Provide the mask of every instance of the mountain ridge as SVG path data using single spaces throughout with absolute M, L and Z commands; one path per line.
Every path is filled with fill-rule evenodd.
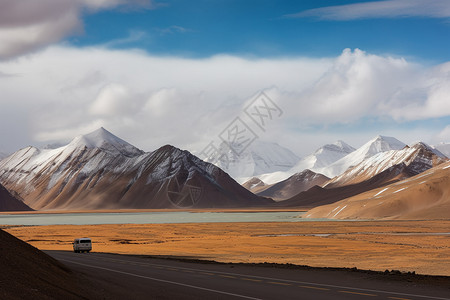
M 303 171 L 295 174 L 284 180 L 272 185 L 269 187 L 259 192 L 255 191 L 257 195 L 271 198 L 277 201 L 278 200 L 282 201 L 291 197 L 301 192 L 308 190 L 314 186 L 320 186 L 325 183 L 329 181 L 329 178 L 321 174 L 316 173 L 308 169 Z
M 359 148 L 333 163 L 325 168 L 316 171 L 328 177 L 332 178 L 341 174 L 346 171 L 350 167 L 355 166 L 364 160 L 378 153 L 387 151 L 392 150 L 399 150 L 405 147 L 406 144 L 392 137 L 378 135 L 367 142 Z
M 329 187 L 361 182 L 370 178 L 382 172 L 390 167 L 403 163 L 408 166 L 414 176 L 415 175 L 421 173 L 443 162 L 447 161 L 447 157 L 441 153 L 422 142 L 419 142 L 411 146 L 405 146 L 403 149 L 380 152 L 372 156 L 367 158 L 356 165 L 347 169 L 344 173 L 333 178 L 325 185 Z

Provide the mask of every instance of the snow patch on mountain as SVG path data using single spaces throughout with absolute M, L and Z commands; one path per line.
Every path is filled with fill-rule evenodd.
M 67 147 L 76 148 L 85 147 L 90 149 L 94 148 L 98 148 L 109 153 L 116 155 L 120 153 L 121 154 L 128 157 L 134 157 L 143 154 L 143 152 L 130 144 L 114 135 L 102 127 L 90 133 L 85 135 L 81 135 L 75 138 Z
M 314 171 L 326 167 L 356 150 L 354 148 L 344 142 L 340 140 L 332 144 L 328 144 L 318 149 L 312 154 L 300 160 L 300 162 L 295 166 L 290 171 L 300 172 L 306 169 Z
M 286 171 L 282 171 L 269 173 L 258 176 L 261 180 L 268 184 L 271 184 L 285 180 L 296 173 L 300 173 L 308 169 L 317 173 L 321 173 L 322 170 L 331 164 L 351 153 L 356 150 L 353 147 L 344 142 L 340 140 L 332 144 L 325 145 L 318 149 L 313 153 L 303 158 L 294 166 L 290 169 Z
M 68 175 L 67 164 L 78 161 L 78 165 L 75 169 L 81 173 L 87 174 L 99 170 L 108 166 L 113 161 L 119 159 L 123 160 L 121 164 L 117 164 L 116 168 L 124 168 L 130 158 L 137 157 L 145 153 L 130 144 L 115 136 L 103 128 L 101 128 L 87 135 L 81 135 L 73 139 L 68 145 L 54 149 L 40 149 L 30 146 L 22 149 L 2 160 L 0 164 L 0 176 L 4 177 L 9 180 L 13 180 L 19 183 L 27 183 L 38 175 L 51 174 L 51 179 L 47 188 L 51 189 L 56 182 Z M 87 163 L 81 164 L 82 160 Z
M 379 135 L 368 142 L 356 150 L 326 167 L 318 169 L 314 171 L 325 175 L 331 178 L 341 174 L 347 170 L 347 169 L 360 163 L 366 159 L 373 156 L 378 153 L 393 150 L 399 150 L 405 147 L 407 145 L 402 142 L 392 137 L 381 136 Z
M 210 157 L 206 159 L 207 162 L 211 162 L 223 170 L 236 180 L 241 183 L 245 182 L 250 178 L 258 175 L 280 171 L 286 171 L 290 169 L 299 161 L 299 157 L 295 155 L 292 151 L 279 145 L 276 143 L 272 143 L 259 141 L 255 141 L 246 149 L 242 151 L 236 151 L 238 145 L 231 145 L 231 149 L 226 143 L 222 143 L 219 147 L 219 153 L 216 157 Z M 217 160 L 217 156 L 220 158 Z
M 418 142 L 410 147 L 407 146 L 399 150 L 391 150 L 378 153 L 364 160 L 355 166 L 348 169 L 342 174 L 332 179 L 327 186 L 335 184 L 333 185 L 354 184 L 369 179 L 394 166 L 402 164 L 407 167 L 412 174 L 419 174 L 447 160 L 446 156 L 422 142 Z

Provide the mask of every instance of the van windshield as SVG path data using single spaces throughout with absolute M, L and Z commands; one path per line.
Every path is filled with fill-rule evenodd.
M 79 243 L 91 243 L 91 240 L 80 240 Z

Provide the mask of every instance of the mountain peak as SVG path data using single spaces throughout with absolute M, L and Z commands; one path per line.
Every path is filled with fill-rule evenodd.
M 423 142 L 418 142 L 413 145 L 410 147 L 417 149 L 423 149 L 423 150 L 431 152 L 438 156 L 438 157 L 443 158 L 447 158 L 447 156 L 437 149 L 432 147 L 427 144 Z
M 361 147 L 366 154 L 366 158 L 371 156 L 377 153 L 382 152 L 393 150 L 398 150 L 402 149 L 407 145 L 393 137 L 379 135 L 374 138 Z
M 132 157 L 137 156 L 142 154 L 143 152 L 125 141 L 116 136 L 101 126 L 100 128 L 90 133 L 83 135 L 78 136 L 72 140 L 72 141 L 69 145 L 76 147 L 85 147 L 91 149 L 97 148 L 115 155 L 120 154 L 128 157 Z
M 328 159 L 327 158 L 328 163 L 325 164 L 329 164 L 344 156 L 345 155 L 350 153 L 354 151 L 355 149 L 351 146 L 341 140 L 339 140 L 331 144 L 327 144 L 316 150 L 313 155 L 317 157 L 320 156 L 328 156 L 332 153 L 340 153 L 340 157 L 332 158 L 332 161 Z M 314 165 L 309 168 L 320 167 L 321 167 L 325 166 L 320 164 L 316 166 Z

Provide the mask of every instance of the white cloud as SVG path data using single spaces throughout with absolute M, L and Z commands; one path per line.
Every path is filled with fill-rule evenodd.
M 441 18 L 450 18 L 450 2 L 447 0 L 387 0 L 385 1 L 375 1 L 325 7 L 307 10 L 295 14 L 287 15 L 287 17 L 317 17 L 326 20 L 350 20 L 370 18 L 387 18 L 418 17 Z
M 192 30 L 181 26 L 173 25 L 162 29 L 158 29 L 161 35 L 171 34 L 178 33 L 182 33 L 191 32 Z
M 319 122 L 330 123 L 341 122 L 345 123 L 357 120 L 362 116 L 384 114 L 390 114 L 387 110 L 379 111 L 378 106 L 391 98 L 391 95 L 413 78 L 414 66 L 408 63 L 402 58 L 396 59 L 389 57 L 382 57 L 368 54 L 358 49 L 353 52 L 349 49 L 345 49 L 318 81 L 299 96 L 303 99 L 303 103 L 311 103 L 304 111 Z
M 450 116 L 449 94 L 450 88 L 450 63 L 428 68 L 397 58 L 369 54 L 357 49 L 353 51 L 347 49 L 335 58 L 316 59 L 310 58 L 256 59 L 228 56 L 218 56 L 202 59 L 152 56 L 138 51 L 91 48 L 78 49 L 69 47 L 54 46 L 33 55 L 0 63 L 0 71 L 16 76 L 0 77 L 2 117 L 0 127 L 9 128 L 21 135 L 25 132 L 37 142 L 44 144 L 68 140 L 81 133 L 103 126 L 144 150 L 152 150 L 167 143 L 198 152 L 213 139 L 237 116 L 246 117 L 241 111 L 258 91 L 265 90 L 284 112 L 280 118 L 273 121 L 265 132 L 257 131 L 260 138 L 278 141 L 282 144 L 307 149 L 299 142 L 304 136 L 311 151 L 323 144 L 348 137 L 350 142 L 356 139 L 350 134 L 329 139 L 330 132 L 320 137 L 304 134 L 311 128 L 331 128 L 338 124 L 356 124 L 367 117 L 381 123 L 383 119 L 402 122 Z M 417 134 L 436 136 L 441 128 L 434 132 L 415 130 Z M 412 133 L 404 131 L 403 135 L 407 143 Z M 373 131 L 363 136 L 390 133 Z M 1 149 L 8 152 L 16 149 Z M 419 136 L 413 140 L 426 138 Z
M 0 58 L 9 58 L 29 52 L 57 41 L 68 35 L 82 31 L 82 26 L 79 17 L 79 8 L 75 1 L 65 0 L 58 1 L 48 0 L 37 1 L 29 0 L 20 1 L 10 0 L 5 0 L 0 5 Z
M 35 51 L 36 50 L 59 41 L 68 36 L 82 33 L 83 29 L 83 25 L 80 17 L 84 9 L 91 11 L 96 11 L 104 9 L 110 9 L 118 7 L 133 7 L 154 8 L 153 3 L 148 0 L 136 0 L 132 1 L 118 0 L 41 0 L 37 1 L 33 0 L 2 0 L 0 3 L 0 59 L 8 59 Z
M 383 110 L 389 110 L 389 115 L 398 120 L 402 121 L 415 120 L 423 120 L 433 118 L 445 117 L 450 115 L 450 63 L 445 63 L 425 71 L 418 74 L 415 79 L 411 81 L 409 89 L 400 91 L 392 95 L 391 99 L 388 100 L 383 103 Z
M 175 101 L 175 99 L 180 98 L 180 95 L 177 95 L 177 90 L 173 88 L 170 89 L 164 88 L 151 94 L 147 101 L 145 103 L 143 107 L 143 111 L 150 114 L 150 116 L 158 117 L 163 116 L 167 114 L 168 103 Z
M 130 105 L 131 97 L 128 90 L 123 86 L 119 84 L 109 84 L 100 90 L 98 95 L 94 101 L 90 106 L 89 111 L 92 115 L 103 116 L 113 116 L 123 114 L 127 111 Z

